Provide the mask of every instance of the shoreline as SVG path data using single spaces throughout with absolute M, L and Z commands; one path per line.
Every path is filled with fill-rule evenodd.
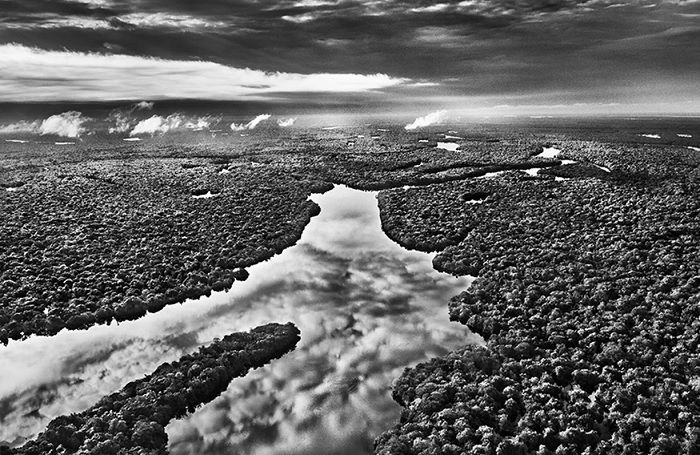
M 125 450 L 141 450 L 150 453 L 166 453 L 168 439 L 164 427 L 170 421 L 193 411 L 199 405 L 210 401 L 226 389 L 233 378 L 245 375 L 250 369 L 257 368 L 292 351 L 300 339 L 300 332 L 291 322 L 285 325 L 271 324 L 257 327 L 246 333 L 232 333 L 175 362 L 162 364 L 151 374 L 142 379 L 130 382 L 121 390 L 103 398 L 85 412 L 58 417 L 50 422 L 45 431 L 32 440 L 17 448 L 0 447 L 0 455 L 49 454 L 79 451 L 92 454 L 116 453 Z
M 588 447 L 616 454 L 634 433 L 622 424 L 632 416 L 636 403 L 620 404 L 627 389 L 637 387 L 634 377 L 615 372 L 615 363 L 624 361 L 647 387 L 660 387 L 667 380 L 673 380 L 672 393 L 699 396 L 692 384 L 693 363 L 667 363 L 635 346 L 635 341 L 653 326 L 656 331 L 669 331 L 674 338 L 697 322 L 700 308 L 690 300 L 684 308 L 671 301 L 635 306 L 607 303 L 637 292 L 635 286 L 622 282 L 623 289 L 604 277 L 619 270 L 619 260 L 630 250 L 618 233 L 613 244 L 603 242 L 598 253 L 577 250 L 593 241 L 588 238 L 576 248 L 570 239 L 615 229 L 614 225 L 600 224 L 620 206 L 627 210 L 626 219 L 637 220 L 631 225 L 663 242 L 655 247 L 670 252 L 676 237 L 663 235 L 668 211 L 679 214 L 679 221 L 691 215 L 674 204 L 697 205 L 698 201 L 683 200 L 689 195 L 682 182 L 650 183 L 646 190 L 639 191 L 639 186 L 578 178 L 565 186 L 519 178 L 505 183 L 461 182 L 441 187 L 440 193 L 420 191 L 384 193 L 382 219 L 394 240 L 431 250 L 436 244 L 427 233 L 444 226 L 446 237 L 454 226 L 470 226 L 450 241 L 445 241 L 434 262 L 435 268 L 458 275 L 467 273 L 477 276 L 471 288 L 449 300 L 450 317 L 487 339 L 486 349 L 466 347 L 406 371 L 398 381 L 393 398 L 404 407 L 400 424 L 376 440 L 377 454 L 405 453 L 428 454 L 440 449 L 456 453 L 467 448 L 478 451 L 513 453 L 560 453 L 580 453 Z M 690 421 L 666 421 L 657 413 L 653 431 L 665 431 L 666 439 L 645 439 L 639 450 L 696 450 L 698 440 L 684 439 L 684 428 Z M 688 277 L 684 295 L 689 299 L 700 283 L 691 284 L 693 272 L 686 270 L 679 282 L 672 270 L 662 268 L 650 279 L 647 272 L 633 272 L 646 264 L 625 262 L 629 276 L 650 290 L 664 282 L 681 284 Z M 653 402 L 658 412 L 669 407 L 686 416 L 692 415 L 693 398 L 671 400 L 664 389 L 662 402 Z M 478 191 L 491 192 L 485 203 L 465 208 L 454 203 L 461 195 Z M 699 247 L 691 238 L 700 228 L 691 224 L 675 233 L 691 251 Z M 675 346 L 692 359 L 693 348 L 673 341 L 659 347 L 659 338 L 654 338 L 654 352 Z M 616 203 L 587 208 L 601 187 L 600 194 L 612 194 Z M 424 218 L 431 229 L 422 228 L 420 207 L 432 207 L 441 214 L 439 219 Z M 548 210 L 534 201 L 545 198 L 568 205 Z M 606 284 L 604 293 L 580 280 L 586 276 Z M 607 327 L 606 320 L 625 320 L 626 327 Z M 653 208 L 643 223 L 633 212 Z M 654 204 L 653 199 L 667 198 L 670 189 L 672 204 Z M 649 366 L 666 369 L 649 375 Z M 543 407 L 552 417 L 537 417 Z M 469 385 L 476 382 L 486 389 L 476 390 Z M 677 251 L 672 261 L 681 261 L 687 251 L 679 257 Z M 685 337 L 692 347 L 692 329 Z M 528 220 L 520 228 L 513 220 Z M 590 413 L 596 416 L 592 421 L 582 420 Z M 630 357 L 624 349 L 637 349 Z M 664 328 L 658 329 L 654 321 L 662 322 Z M 571 251 L 560 241 L 566 238 Z M 577 292 L 569 298 L 571 286 Z

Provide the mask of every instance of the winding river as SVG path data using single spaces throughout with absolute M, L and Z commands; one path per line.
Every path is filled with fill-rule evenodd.
M 135 321 L 94 327 L 81 331 L 63 331 L 52 337 L 35 337 L 0 348 L 0 363 L 5 373 L 0 381 L 0 440 L 16 446 L 39 433 L 54 416 L 86 409 L 102 397 L 149 373 L 164 361 L 172 361 L 223 335 L 270 322 L 293 321 L 301 329 L 302 339 L 296 350 L 243 378 L 235 379 L 223 394 L 185 418 L 167 426 L 172 454 L 316 454 L 371 454 L 373 438 L 396 422 L 401 408 L 391 399 L 391 383 L 407 367 L 465 344 L 482 341 L 462 325 L 448 321 L 446 301 L 469 285 L 470 279 L 441 274 L 432 268 L 432 255 L 405 249 L 388 239 L 381 230 L 376 194 L 337 185 L 332 191 L 311 198 L 322 207 L 320 215 L 312 219 L 298 243 L 270 260 L 251 267 L 249 280 L 235 283 L 231 290 L 169 307 Z

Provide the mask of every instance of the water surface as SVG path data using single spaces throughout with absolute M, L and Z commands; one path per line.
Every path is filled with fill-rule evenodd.
M 440 149 L 444 149 L 448 151 L 456 151 L 460 146 L 459 144 L 451 142 L 439 142 L 438 140 L 436 147 L 436 148 Z
M 381 230 L 375 194 L 337 186 L 330 192 L 312 197 L 322 209 L 306 228 L 299 243 L 270 260 L 250 268 L 250 277 L 227 292 L 169 307 L 136 321 L 71 332 L 64 331 L 53 337 L 35 337 L 0 348 L 0 364 L 11 373 L 0 380 L 0 439 L 17 445 L 42 430 L 51 417 L 84 410 L 106 394 L 116 391 L 128 382 L 151 372 L 160 363 L 174 360 L 219 336 L 270 322 L 294 321 L 303 337 L 296 350 L 243 378 L 234 380 L 226 392 L 185 419 L 171 423 L 167 429 L 173 454 L 208 453 L 292 454 L 296 453 L 353 454 L 371 453 L 372 438 L 392 425 L 401 410 L 390 397 L 391 383 L 406 367 L 478 339 L 462 325 L 448 322 L 447 300 L 468 286 L 470 280 L 439 273 L 432 268 L 432 255 L 406 250 L 389 240 Z

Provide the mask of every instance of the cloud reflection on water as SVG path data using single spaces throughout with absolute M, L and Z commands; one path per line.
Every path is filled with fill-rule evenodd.
M 231 291 L 173 306 L 139 320 L 73 332 L 64 331 L 51 338 L 37 337 L 0 349 L 0 364 L 10 366 L 11 376 L 0 381 L 0 441 L 21 442 L 21 438 L 36 435 L 55 415 L 83 410 L 103 396 L 152 371 L 161 362 L 174 360 L 219 336 L 267 323 L 294 321 L 303 335 L 297 350 L 233 382 L 224 394 L 184 419 L 172 423 L 167 427 L 173 454 L 208 453 L 292 454 L 296 453 L 355 454 L 371 452 L 373 438 L 396 420 L 400 410 L 390 397 L 391 384 L 404 368 L 476 339 L 465 327 L 448 321 L 446 301 L 468 285 L 468 280 L 438 273 L 431 266 L 432 255 L 405 250 L 382 234 L 375 194 L 337 186 L 330 192 L 312 197 L 323 210 L 306 228 L 299 243 L 271 260 L 251 267 L 248 281 L 235 284 Z

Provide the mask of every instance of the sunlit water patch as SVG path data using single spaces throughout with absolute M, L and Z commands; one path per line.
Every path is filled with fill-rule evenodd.
M 0 439 L 17 444 L 41 431 L 52 417 L 88 408 L 102 396 L 120 389 L 128 382 L 151 372 L 160 363 L 174 360 L 219 336 L 270 322 L 294 321 L 301 330 L 302 340 L 295 351 L 244 378 L 234 380 L 226 392 L 185 419 L 171 423 L 168 428 L 172 453 L 253 453 L 257 454 L 324 453 L 370 453 L 373 438 L 396 422 L 400 409 L 390 397 L 391 383 L 406 367 L 478 339 L 462 325 L 448 322 L 447 300 L 468 286 L 470 280 L 437 273 L 431 266 L 432 255 L 406 250 L 389 240 L 381 230 L 375 194 L 340 186 L 325 194 L 312 196 L 322 209 L 306 228 L 299 243 L 270 260 L 249 268 L 250 278 L 230 290 L 181 305 L 174 305 L 135 321 L 71 332 L 64 331 L 53 337 L 35 337 L 0 348 L 0 364 L 6 372 L 0 383 Z
M 556 158 L 561 152 L 561 150 L 554 147 L 544 147 L 542 152 L 535 156 L 535 157 L 540 158 Z
M 213 193 L 210 191 L 205 192 L 207 193 L 194 195 L 192 197 L 195 199 L 207 199 L 212 198 L 219 195 L 217 194 L 219 193 Z
M 456 151 L 460 146 L 459 144 L 451 142 L 437 142 L 436 148 L 440 149 L 444 149 L 450 151 Z
M 478 179 L 482 179 L 493 178 L 499 177 L 509 171 L 496 171 L 492 172 L 488 172 L 483 175 L 474 178 Z M 540 169 L 538 168 L 534 168 L 538 170 Z

